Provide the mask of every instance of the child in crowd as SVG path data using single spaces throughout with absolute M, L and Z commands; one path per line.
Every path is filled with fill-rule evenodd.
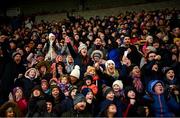
M 63 93 L 67 96 L 68 96 L 68 91 L 71 85 L 69 83 L 69 76 L 65 75 L 64 75 L 60 77 L 60 81 L 59 81 L 58 85 Z
M 94 84 L 92 83 L 93 81 L 93 79 L 91 75 L 88 75 L 84 77 L 84 83 L 86 84 L 83 85 L 81 89 L 88 88 L 90 88 L 93 92 L 94 95 L 96 95 L 98 91 L 98 87 Z

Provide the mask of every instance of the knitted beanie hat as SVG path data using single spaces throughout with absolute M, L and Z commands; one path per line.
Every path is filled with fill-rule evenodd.
M 70 76 L 76 77 L 78 80 L 80 76 L 80 67 L 77 65 L 75 65 L 74 69 L 71 71 Z
M 79 52 L 83 49 L 85 49 L 83 48 L 87 49 L 87 46 L 83 43 L 81 43 L 78 48 L 78 52 Z
M 121 80 L 117 80 L 115 81 L 114 81 L 112 86 L 117 85 L 121 88 L 119 89 L 123 89 L 123 84 Z
M 106 60 L 105 66 L 107 69 L 108 65 L 108 64 L 112 63 L 114 66 L 115 64 L 113 60 L 108 60 L 107 62 Z
M 98 50 L 94 50 L 91 55 L 91 58 L 98 57 L 101 59 L 102 57 L 103 59 L 103 55 L 102 51 Z
M 24 90 L 20 87 L 15 87 L 13 90 L 13 94 L 14 96 L 17 90 L 22 90 L 22 91 Z
M 85 97 L 88 93 L 88 92 L 92 92 L 93 93 L 91 89 L 89 88 L 83 88 L 81 92 Z
M 17 55 L 20 54 L 18 55 L 22 56 L 21 53 L 17 52 L 13 52 L 12 54 L 12 58 L 13 58 Z
M 76 94 L 74 99 L 73 100 L 73 104 L 75 105 L 80 102 L 85 101 L 85 96 L 83 94 L 77 93 L 79 94 Z

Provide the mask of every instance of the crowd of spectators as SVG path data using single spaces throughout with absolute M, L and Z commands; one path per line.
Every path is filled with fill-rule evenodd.
M 29 16 L 24 20 L 13 19 L 11 22 L 0 25 L 0 117 L 94 117 L 149 117 L 153 116 L 160 117 L 176 117 L 180 116 L 180 93 L 179 95 L 180 86 L 180 10 L 171 9 L 163 9 L 165 10 L 134 12 L 128 12 L 114 16 L 105 16 L 101 18 L 97 16 L 86 19 L 80 16 L 70 16 L 67 13 L 67 19 L 60 21 L 54 21 L 50 22 L 42 20 L 40 23 L 35 23 Z

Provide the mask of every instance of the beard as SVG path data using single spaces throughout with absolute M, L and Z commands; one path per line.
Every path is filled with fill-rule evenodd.
M 96 49 L 100 49 L 101 47 L 101 45 L 95 45 Z

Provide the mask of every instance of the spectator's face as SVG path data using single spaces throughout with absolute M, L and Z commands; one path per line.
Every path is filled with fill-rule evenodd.
M 39 62 L 40 62 L 44 60 L 44 57 L 43 56 L 39 56 L 35 59 Z
M 61 83 L 63 84 L 67 84 L 68 82 L 68 81 L 67 77 L 63 77 L 62 79 L 61 77 Z
M 71 55 L 69 55 L 68 58 L 68 62 L 71 63 L 73 62 L 73 59 Z
M 42 50 L 43 46 L 42 44 L 38 44 L 37 47 L 38 50 Z
M 22 90 L 20 89 L 18 89 L 15 94 L 15 97 L 22 98 L 23 94 Z
M 10 45 L 10 49 L 15 49 L 16 48 L 16 44 L 12 42 L 8 45 Z
M 100 34 L 100 38 L 103 40 L 105 38 L 104 34 Z
M 180 41 L 176 41 L 175 44 L 177 47 L 180 47 Z
M 115 65 L 113 63 L 109 63 L 107 66 L 107 71 L 111 73 L 113 73 L 115 68 Z
M 76 82 L 77 80 L 77 78 L 72 76 L 70 76 L 70 80 L 72 84 Z
M 55 99 L 56 98 L 59 96 L 59 92 L 60 93 L 58 88 L 53 88 L 52 91 L 52 95 Z
M 166 74 L 166 78 L 169 80 L 173 80 L 175 75 L 175 74 L 173 70 L 169 70 Z
M 152 36 L 148 36 L 147 35 L 146 40 L 148 43 L 152 43 L 153 41 L 153 37 Z
M 16 52 L 19 52 L 22 56 L 24 53 L 24 51 L 22 49 L 18 48 L 17 47 Z
M 42 39 L 41 40 L 42 43 L 46 42 L 46 38 L 44 38 Z
M 32 78 L 33 78 L 37 75 L 36 74 L 35 70 L 31 70 L 29 73 L 29 77 Z
M 26 52 L 30 52 L 30 48 L 27 46 L 25 49 Z
M 19 64 L 21 61 L 21 56 L 22 55 L 18 54 L 14 57 L 14 61 L 17 63 L 15 64 Z
M 94 62 L 99 62 L 100 60 L 100 58 L 96 56 L 93 57 Z
M 55 41 L 55 36 L 52 36 L 48 39 L 51 41 Z
M 160 45 L 158 44 L 160 43 L 153 43 L 153 47 L 157 49 L 158 49 Z
M 114 22 L 114 18 L 112 16 L 110 19 L 111 22 Z
M 58 65 L 57 67 L 58 73 L 60 73 L 64 70 L 63 69 L 62 65 Z
M 86 96 L 84 97 L 86 97 L 86 101 L 91 101 L 92 102 L 94 96 L 92 92 L 90 92 L 92 91 L 88 92 Z
M 130 37 L 125 37 L 124 39 L 124 43 L 125 45 L 129 45 L 130 43 Z
M 77 89 L 73 89 L 70 94 L 70 95 L 72 98 L 73 100 L 77 92 Z
M 148 56 L 148 60 L 151 61 L 155 59 L 156 55 L 155 53 L 150 53 Z
M 115 92 L 119 92 L 120 90 L 121 89 L 119 85 L 115 84 L 113 87 L 113 89 Z
M 97 32 L 97 28 L 95 26 L 93 29 L 93 32 Z
M 74 37 L 74 38 L 77 42 L 79 39 L 79 35 L 76 34 Z
M 161 83 L 157 83 L 154 87 L 154 89 L 155 93 L 159 95 L 164 93 L 164 88 Z
M 174 29 L 173 30 L 173 34 L 178 35 L 180 34 L 180 28 L 178 27 Z
M 137 66 L 135 66 L 132 71 L 133 76 L 137 77 L 141 77 L 141 72 L 139 67 Z
M 86 80 L 86 84 L 87 86 L 91 85 L 91 80 Z
M 85 110 L 86 106 L 86 102 L 84 101 L 82 101 L 78 103 L 75 105 L 76 110 L 81 111 Z
M 11 118 L 15 117 L 15 115 L 14 111 L 12 107 L 9 107 L 6 111 L 6 116 L 7 118 Z
M 47 70 L 45 66 L 41 66 L 40 69 L 41 74 L 42 73 L 46 73 Z
M 121 43 L 121 41 L 119 37 L 116 41 L 119 46 Z
M 114 99 L 114 92 L 112 91 L 108 93 L 106 97 L 106 99 L 113 101 Z
M 137 96 L 136 95 L 134 91 L 132 90 L 130 90 L 130 92 L 129 90 L 127 94 L 128 98 L 133 99 Z
M 116 114 L 117 112 L 117 108 L 115 104 L 111 104 L 108 108 L 107 112 L 110 114 Z
M 58 55 L 56 58 L 56 63 L 64 61 L 63 60 L 63 59 L 62 55 Z
M 102 45 L 102 42 L 100 38 L 96 38 L 95 42 L 93 43 L 96 45 Z
M 80 51 L 82 55 L 83 56 L 85 57 L 87 54 L 87 50 L 88 49 L 84 48 Z
M 47 90 L 48 88 L 48 86 L 46 82 L 43 82 L 41 85 L 42 90 Z
M 50 102 L 46 102 L 47 110 L 47 111 L 49 114 L 52 110 L 52 103 Z
M 36 89 L 33 91 L 33 96 L 36 97 L 40 96 L 40 90 Z

